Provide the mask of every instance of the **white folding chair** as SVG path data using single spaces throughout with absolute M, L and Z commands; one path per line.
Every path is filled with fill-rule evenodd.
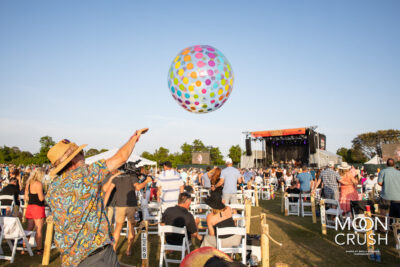
M 300 194 L 287 194 L 287 196 L 285 198 L 285 209 L 288 210 L 288 215 L 295 215 L 300 216 Z M 297 201 L 291 202 L 290 203 L 289 198 L 297 198 Z
M 208 233 L 208 227 L 206 226 L 202 226 L 202 223 L 206 221 L 207 215 L 208 215 L 210 211 L 210 207 L 206 204 L 191 204 L 190 209 L 191 214 L 192 214 L 195 219 L 198 218 L 200 219 L 200 227 L 198 227 L 198 233 L 201 235 L 207 235 Z
M 25 208 L 26 210 L 27 204 L 25 201 L 24 195 L 19 195 L 20 202 L 19 211 L 23 216 L 24 213 Z
M 312 216 L 312 212 L 311 207 L 312 206 L 311 199 L 311 194 L 300 194 L 301 198 L 300 200 L 301 210 L 302 217 L 307 216 Z M 308 211 L 307 209 L 306 211 L 305 207 L 309 207 Z
M 237 202 L 240 204 L 244 204 L 243 193 L 239 192 L 241 193 L 236 193 L 237 198 Z
M 264 186 L 263 186 L 261 190 L 261 196 L 262 200 L 270 200 L 270 186 L 268 185 Z
M 33 256 L 31 245 L 27 238 L 26 234 L 33 235 L 33 240 L 35 235 L 31 232 L 25 232 L 20 222 L 19 218 L 15 217 L 0 217 L 0 226 L 1 230 L 0 237 L 0 259 L 10 260 L 10 263 L 13 263 L 15 258 L 16 250 L 21 250 L 28 251 L 29 255 Z M 1 246 L 3 239 L 6 241 L 12 252 L 11 256 L 5 256 Z M 26 248 L 18 247 L 18 241 L 22 239 L 26 246 Z
M 225 253 L 233 254 L 237 253 L 241 254 L 243 264 L 246 264 L 246 229 L 242 227 L 228 227 L 220 228 L 216 227 L 216 233 L 217 249 Z M 224 236 L 225 235 L 238 235 L 242 236 L 242 238 L 241 243 L 237 246 L 223 247 L 222 244 L 220 236 Z
M 243 204 L 230 204 L 228 205 L 232 210 L 232 215 L 233 220 L 237 222 L 237 226 L 240 227 L 245 227 L 245 221 L 246 223 L 245 214 L 245 205 Z M 233 213 L 235 210 L 236 212 L 237 213 Z
M 161 241 L 159 267 L 160 267 L 164 266 L 163 265 L 164 260 L 167 267 L 168 267 L 168 263 L 175 263 L 180 264 L 183 259 L 184 259 L 185 255 L 190 253 L 189 240 L 187 234 L 186 227 L 181 228 L 173 226 L 167 225 L 164 226 L 160 225 L 159 228 L 159 233 Z M 183 235 L 182 244 L 180 245 L 173 245 L 166 243 L 165 234 L 170 233 Z M 176 251 L 181 252 L 181 258 L 180 260 L 174 259 L 168 259 L 167 256 L 166 251 Z
M 204 203 L 204 200 L 208 197 L 209 193 L 209 190 L 207 189 L 202 188 L 201 190 L 200 188 L 199 195 L 199 203 Z
M 340 209 L 340 205 L 338 200 L 328 199 L 324 199 L 325 203 L 325 209 L 326 209 L 325 213 L 326 223 L 326 227 L 329 228 L 335 229 L 336 221 L 335 223 L 336 218 L 342 219 L 341 218 L 342 210 Z
M 3 213 L 4 210 L 5 212 L 8 208 L 12 214 L 15 203 L 15 201 L 14 196 L 6 195 L 0 195 L 0 210 L 1 214 L 0 215 L 5 214 L 7 215 L 6 212 Z M 4 205 L 4 200 L 8 200 L 12 202 L 11 203 L 10 205 Z
M 243 193 L 245 201 L 247 199 L 251 200 L 252 206 L 255 206 L 255 191 L 251 189 L 252 190 L 248 189 L 246 191 L 245 189 Z
M 161 219 L 161 207 L 160 203 L 156 202 L 151 202 L 144 205 L 142 206 L 143 218 L 143 219 L 148 221 L 149 223 L 148 230 L 148 234 L 158 234 L 158 224 L 160 223 Z

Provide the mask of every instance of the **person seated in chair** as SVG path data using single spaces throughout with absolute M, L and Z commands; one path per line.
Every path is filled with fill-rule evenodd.
M 286 192 L 289 194 L 300 194 L 300 189 L 297 188 L 297 181 L 293 180 L 292 180 L 289 188 L 286 189 Z M 289 201 L 292 202 L 297 202 L 298 200 L 298 198 L 296 197 L 289 197 Z
M 211 213 L 207 215 L 208 235 L 205 236 L 201 246 L 202 247 L 210 246 L 215 248 L 217 247 L 216 234 L 217 228 L 232 227 L 236 227 L 234 221 L 232 217 L 232 211 L 230 207 L 224 205 L 221 197 L 210 197 L 205 200 L 206 204 L 210 206 L 211 210 Z M 221 242 L 222 247 L 229 247 L 236 246 L 240 245 L 242 236 L 238 235 L 226 235 L 218 237 L 223 240 Z
M 0 195 L 14 196 L 14 206 L 16 207 L 20 205 L 19 196 L 20 188 L 19 190 L 18 181 L 16 178 L 11 178 L 8 185 L 4 187 L 0 193 Z M 14 211 L 7 208 L 5 214 L 1 214 L 4 215 L 9 216 L 13 214 L 13 213 L 17 213 L 18 209 L 16 208 L 15 207 Z M 12 202 L 12 200 L 2 200 L 1 203 L 2 206 L 11 206 Z M 17 215 L 19 214 L 14 214 Z
M 171 207 L 167 208 L 162 215 L 161 225 L 168 225 L 182 228 L 186 225 L 187 234 L 189 239 L 192 237 L 196 238 L 201 241 L 202 240 L 202 236 L 198 234 L 197 225 L 200 221 L 194 219 L 193 215 L 188 211 L 190 207 L 191 201 L 191 196 L 188 192 L 183 192 L 179 194 L 178 201 L 178 205 Z M 184 236 L 179 234 L 166 233 L 165 237 L 168 244 L 175 245 L 181 245 Z

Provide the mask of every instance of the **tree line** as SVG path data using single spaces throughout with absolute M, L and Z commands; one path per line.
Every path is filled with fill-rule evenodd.
M 200 139 L 195 139 L 192 144 L 184 143 L 180 148 L 182 152 L 170 153 L 169 149 L 161 146 L 152 153 L 146 151 L 141 154 L 141 157 L 157 162 L 158 164 L 162 162 L 169 161 L 171 162 L 173 166 L 181 165 L 185 165 L 192 164 L 192 152 L 210 152 L 210 165 L 224 165 L 224 158 L 218 147 L 206 146 Z M 228 155 L 232 160 L 234 164 L 239 164 L 242 153 L 241 147 L 238 145 L 234 145 L 230 147 Z
M 40 145 L 40 149 L 38 153 L 33 154 L 28 151 L 21 151 L 17 146 L 10 147 L 6 146 L 0 147 L 0 163 L 12 164 L 19 165 L 41 165 L 50 163 L 47 157 L 47 154 L 49 150 L 55 143 L 51 136 L 44 136 L 39 139 Z M 107 151 L 107 149 L 102 149 L 98 150 L 93 148 L 85 151 L 85 157 L 89 157 L 103 152 Z
M 169 160 L 175 166 L 182 164 L 192 164 L 192 152 L 210 152 L 210 160 L 212 165 L 220 165 L 224 164 L 223 156 L 218 147 L 206 146 L 200 139 L 195 139 L 192 144 L 184 143 L 180 148 L 182 152 L 170 153 L 169 149 L 161 146 L 152 153 L 146 151 L 141 154 L 142 157 L 160 163 Z M 38 153 L 33 154 L 28 151 L 21 151 L 17 146 L 10 147 L 6 146 L 0 147 L 0 163 L 20 165 L 41 165 L 50 163 L 47 157 L 47 152 L 55 143 L 51 136 L 44 136 L 39 139 L 40 145 L 40 149 Z M 239 164 L 242 151 L 239 145 L 233 145 L 229 150 L 228 156 L 231 158 L 234 164 Z M 108 151 L 106 149 L 98 149 L 92 148 L 84 152 L 86 158 Z
M 400 144 L 400 130 L 388 129 L 390 130 L 379 130 L 375 132 L 371 132 L 360 134 L 352 140 L 352 147 L 348 148 L 342 147 L 337 150 L 338 155 L 342 156 L 343 160 L 350 163 L 363 163 L 367 161 L 376 155 L 382 157 L 382 144 Z

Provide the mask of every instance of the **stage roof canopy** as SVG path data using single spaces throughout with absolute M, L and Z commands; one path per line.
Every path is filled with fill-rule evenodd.
M 250 133 L 253 138 L 262 137 L 274 137 L 281 136 L 300 135 L 305 135 L 306 133 L 306 129 L 308 128 L 294 128 L 292 129 L 273 130 L 267 131 L 260 131 L 250 132 Z

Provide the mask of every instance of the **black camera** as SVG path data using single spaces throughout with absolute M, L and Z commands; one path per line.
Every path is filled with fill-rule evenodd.
M 118 169 L 121 171 L 122 171 L 127 174 L 134 174 L 138 176 L 142 175 L 141 174 L 141 170 L 139 166 L 138 168 L 137 166 L 141 160 L 140 159 L 134 162 L 127 162 Z

